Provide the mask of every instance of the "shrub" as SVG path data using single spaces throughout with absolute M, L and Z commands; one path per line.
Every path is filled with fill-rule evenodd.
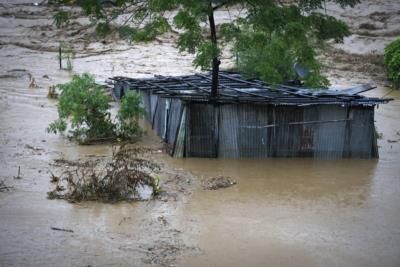
M 389 79 L 394 83 L 395 88 L 400 88 L 400 38 L 398 38 L 398 39 L 389 44 L 385 49 L 384 60 L 385 64 L 388 74 Z
M 140 94 L 133 92 L 128 92 L 121 101 L 121 105 L 117 115 L 118 124 L 117 122 L 118 133 L 119 137 L 125 139 L 133 139 L 141 135 L 142 131 L 139 125 L 139 119 L 145 114 L 145 110 L 141 105 L 141 98 Z
M 73 49 L 70 44 L 66 43 L 60 43 L 61 55 L 61 62 L 64 61 L 66 61 L 66 66 L 62 68 L 68 71 L 72 71 L 73 67 L 73 60 L 75 53 Z M 59 54 L 58 57 L 60 56 Z
M 123 140 L 133 140 L 141 135 L 143 132 L 139 125 L 139 119 L 146 113 L 141 104 L 141 97 L 139 94 L 132 92 L 127 93 L 122 100 L 120 108 L 116 117 L 116 122 L 114 123 L 109 112 L 110 105 L 109 103 L 110 99 L 105 94 L 102 86 L 96 84 L 92 75 L 86 73 L 82 75 L 74 75 L 71 81 L 65 84 L 57 85 L 57 87 L 61 92 L 59 97 L 58 110 L 59 119 L 51 123 L 47 129 L 48 132 L 63 133 L 68 130 L 67 137 L 81 144 L 102 141 L 110 141 L 114 140 L 118 137 Z
M 57 86 L 61 92 L 59 97 L 58 110 L 59 118 L 48 126 L 47 132 L 61 133 L 65 132 L 69 127 L 68 137 L 81 143 L 89 142 L 95 140 L 111 138 L 115 136 L 114 129 L 115 127 L 111 120 L 110 113 L 108 112 L 109 106 L 109 98 L 104 94 L 102 86 L 96 84 L 93 76 L 86 74 L 80 75 L 74 75 L 71 82 Z

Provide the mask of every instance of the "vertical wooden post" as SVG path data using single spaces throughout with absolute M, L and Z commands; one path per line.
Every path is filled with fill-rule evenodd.
M 59 49 L 59 67 L 61 71 L 62 68 L 62 49 L 60 44 Z

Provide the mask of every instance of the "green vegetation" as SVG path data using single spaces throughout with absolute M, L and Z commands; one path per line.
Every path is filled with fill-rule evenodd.
M 55 23 L 57 28 L 60 28 L 69 24 L 70 20 L 70 16 L 68 12 L 66 11 L 60 10 L 53 16 L 54 22 Z
M 323 87 L 328 85 L 328 79 L 322 74 L 321 65 L 317 56 L 319 50 L 327 40 L 333 40 L 339 42 L 349 34 L 348 27 L 342 22 L 330 16 L 315 11 L 322 8 L 326 0 L 302 0 L 286 3 L 276 0 L 204 0 L 200 1 L 188 0 L 151 0 L 147 1 L 125 0 L 114 1 L 114 7 L 106 7 L 99 1 L 75 1 L 86 13 L 107 31 L 101 31 L 101 34 L 110 33 L 112 28 L 104 27 L 123 14 L 130 14 L 127 21 L 117 29 L 121 38 L 131 41 L 149 41 L 160 35 L 174 28 L 178 30 L 177 45 L 180 51 L 185 51 L 196 54 L 193 64 L 202 69 L 212 69 L 212 97 L 216 96 L 218 85 L 218 76 L 221 52 L 220 46 L 230 43 L 233 47 L 233 52 L 237 57 L 238 69 L 249 76 L 256 76 L 272 83 L 280 83 L 297 77 L 293 70 L 293 65 L 297 63 L 311 70 L 310 74 L 305 80 L 306 85 L 316 87 Z M 231 7 L 245 11 L 242 16 L 222 25 L 216 25 L 214 14 L 217 10 Z M 331 0 L 345 7 L 356 5 L 361 0 Z M 172 20 L 166 20 L 168 11 L 174 11 L 173 15 Z M 208 25 L 209 33 L 205 33 L 201 25 Z M 68 0 L 58 0 L 69 4 Z
M 139 125 L 139 119 L 145 114 L 145 110 L 141 105 L 141 96 L 137 93 L 132 92 L 128 92 L 122 99 L 120 108 L 117 115 L 117 119 L 118 121 L 117 126 L 117 130 L 120 137 L 126 139 L 133 139 L 142 134 L 143 132 Z
M 65 43 L 61 43 L 60 45 L 61 53 L 61 62 L 66 61 L 66 67 L 63 68 L 63 69 L 68 71 L 72 71 L 73 67 L 73 60 L 74 54 L 75 54 L 73 49 L 69 44 Z M 60 57 L 60 55 L 57 56 Z
M 117 116 L 118 122 L 114 124 L 109 113 L 110 103 L 110 98 L 104 94 L 103 87 L 95 83 L 94 77 L 87 74 L 80 75 L 74 75 L 71 82 L 65 84 L 57 85 L 57 87 L 61 92 L 59 97 L 58 108 L 59 118 L 48 126 L 47 132 L 62 133 L 67 131 L 67 137 L 82 144 L 95 141 L 100 141 L 113 140 L 117 138 L 128 139 L 132 139 L 139 136 L 142 132 L 138 124 L 139 118 L 144 114 L 144 110 L 140 106 L 140 96 L 134 93 L 128 94 L 121 104 L 121 108 Z
M 400 38 L 399 38 L 389 44 L 385 49 L 384 60 L 385 64 L 388 74 L 389 79 L 392 81 L 395 88 L 400 88 Z
M 71 82 L 57 86 L 61 92 L 58 104 L 58 109 L 59 119 L 49 125 L 48 131 L 56 133 L 58 132 L 62 133 L 66 131 L 69 125 L 68 137 L 81 142 L 88 140 L 109 138 L 114 136 L 114 126 L 111 120 L 111 116 L 108 110 L 110 108 L 109 99 L 103 92 L 103 88 L 95 83 L 94 77 L 88 74 L 74 75 Z
M 112 30 L 109 24 L 108 23 L 100 22 L 102 23 L 98 23 L 96 29 L 96 35 L 103 38 L 108 35 L 112 33 Z
M 280 83 L 298 78 L 293 68 L 294 64 L 297 63 L 311 70 L 311 72 L 304 80 L 306 85 L 312 87 L 324 87 L 329 85 L 327 78 L 322 74 L 321 65 L 317 58 L 317 52 L 323 45 L 323 40 L 333 39 L 339 43 L 345 36 L 349 35 L 349 31 L 346 25 L 332 17 L 326 17 L 317 13 L 311 13 L 307 16 L 302 15 L 301 9 L 295 6 L 278 6 L 269 4 L 259 5 L 256 11 L 252 11 L 246 19 L 239 19 L 235 23 L 223 24 L 221 28 L 222 35 L 227 42 L 234 41 L 234 46 L 233 50 L 237 57 L 238 70 L 251 77 L 258 77 L 271 83 Z

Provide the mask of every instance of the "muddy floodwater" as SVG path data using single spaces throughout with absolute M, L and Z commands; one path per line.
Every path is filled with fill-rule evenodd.
M 338 47 L 341 51 L 328 56 L 329 62 L 337 62 L 326 69 L 333 84 L 339 86 L 369 81 L 379 87 L 367 95 L 394 98 L 389 104 L 377 107 L 375 117 L 377 127 L 380 159 L 371 160 L 253 159 L 228 160 L 222 159 L 174 159 L 163 153 L 162 142 L 148 129 L 140 145 L 154 147 L 156 152 L 151 157 L 162 165 L 161 181 L 168 194 L 152 201 L 106 204 L 94 202 L 71 203 L 61 200 L 48 200 L 45 193 L 51 189 L 50 174 L 61 171 L 55 160 L 60 159 L 70 160 L 108 158 L 113 151 L 110 145 L 79 146 L 59 136 L 46 133 L 45 127 L 57 117 L 56 101 L 46 98 L 48 86 L 68 81 L 73 73 L 92 72 L 100 83 L 113 75 L 140 77 L 149 76 L 153 73 L 167 75 L 193 73 L 192 55 L 178 53 L 173 42 L 174 36 L 165 36 L 155 43 L 129 45 L 125 43 L 94 39 L 89 35 L 73 35 L 78 30 L 60 31 L 52 24 L 52 9 L 46 6 L 32 6 L 33 1 L 0 1 L 0 180 L 11 189 L 0 192 L 0 266 L 338 266 L 376 266 L 399 267 L 400 261 L 400 92 L 389 88 L 381 68 L 370 63 L 370 55 L 354 55 L 352 51 L 364 52 L 374 50 L 374 57 L 382 53 L 382 47 L 393 38 L 400 15 L 400 2 L 385 0 L 385 4 L 368 1 L 351 12 L 340 13 L 336 7 L 328 6 L 328 11 L 342 17 L 351 24 L 354 34 Z M 72 72 L 59 70 L 56 50 L 60 41 L 72 42 L 77 37 Z M 217 190 L 202 190 L 200 180 L 220 175 L 230 177 L 238 183 L 234 186 Z M 378 25 L 368 35 L 359 30 L 360 22 Z M 229 66 L 231 58 L 227 56 L 223 58 L 223 66 Z M 78 17 L 76 27 L 85 25 L 85 20 Z M 37 84 L 36 88 L 28 88 L 33 76 Z M 220 12 L 217 17 L 226 18 L 228 13 Z

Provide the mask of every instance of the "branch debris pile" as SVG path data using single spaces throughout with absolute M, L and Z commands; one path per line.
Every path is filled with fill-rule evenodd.
M 99 160 L 93 160 L 68 165 L 63 173 L 59 177 L 52 174 L 51 181 L 54 185 L 54 189 L 48 193 L 48 199 L 64 199 L 72 202 L 89 201 L 93 201 L 97 200 L 105 202 L 111 202 L 123 200 L 140 200 L 141 196 L 140 189 L 149 188 L 152 190 L 152 195 L 157 195 L 160 191 L 159 178 L 156 174 L 160 171 L 160 166 L 156 163 L 143 157 L 150 149 L 136 147 L 130 148 L 123 146 L 118 151 L 114 151 L 110 161 L 103 162 Z

